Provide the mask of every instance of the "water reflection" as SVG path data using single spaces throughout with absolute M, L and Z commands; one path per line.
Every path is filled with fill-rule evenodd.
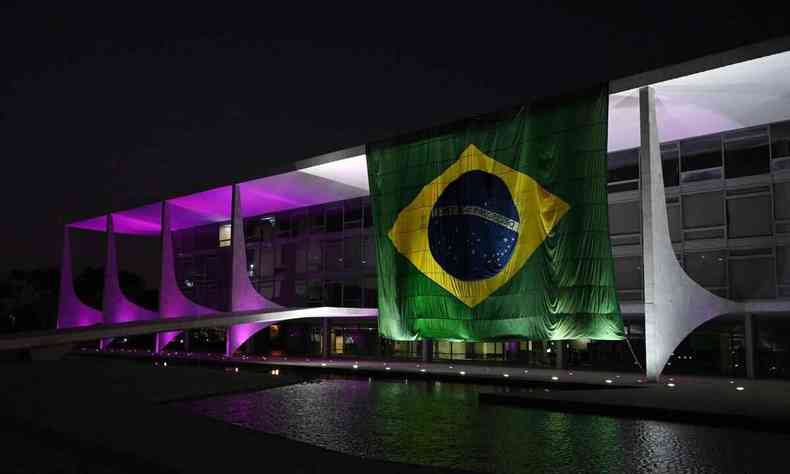
M 382 381 L 335 379 L 289 386 L 258 392 L 190 402 L 181 405 L 191 412 L 209 416 L 252 429 L 280 435 L 353 455 L 405 462 L 493 472 L 754 472 L 769 469 L 780 457 L 790 438 L 784 435 L 587 415 L 572 415 L 555 412 L 477 404 L 478 392 L 492 389 L 475 385 L 417 381 Z

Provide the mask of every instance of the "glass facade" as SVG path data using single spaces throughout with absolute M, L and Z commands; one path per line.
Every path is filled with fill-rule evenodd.
M 678 261 L 697 282 L 717 295 L 737 300 L 790 298 L 790 121 L 661 144 L 670 233 Z M 249 276 L 254 287 L 268 299 L 288 307 L 340 306 L 349 307 L 376 307 L 376 258 L 369 199 L 361 198 L 244 219 Z M 585 341 L 497 341 L 474 343 L 435 341 L 434 357 L 445 360 L 516 360 L 534 366 L 554 366 L 560 350 L 565 364 L 570 367 L 638 369 L 635 359 L 644 364 L 643 319 L 626 317 L 628 343 Z M 639 149 L 616 151 L 609 155 L 609 218 L 619 296 L 624 304 L 642 300 L 641 215 L 639 188 Z M 332 321 L 326 341 L 321 336 L 320 323 L 282 323 L 275 338 L 269 329 L 256 336 L 255 349 L 302 354 L 319 354 L 327 344 L 332 355 L 420 357 L 420 343 L 381 341 L 374 322 Z M 230 261 L 230 231 L 227 223 L 174 232 L 178 282 L 186 295 L 201 304 L 219 309 L 228 309 Z M 735 320 L 714 321 L 696 330 L 677 350 L 667 371 L 736 374 L 743 369 L 743 322 Z M 770 323 L 758 317 L 760 376 L 788 376 L 787 333 L 775 317 Z

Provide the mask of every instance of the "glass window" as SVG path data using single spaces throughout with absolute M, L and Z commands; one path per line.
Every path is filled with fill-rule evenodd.
M 317 206 L 310 209 L 308 213 L 310 224 L 310 231 L 313 233 L 323 233 L 325 230 L 325 219 L 324 210 L 322 206 Z
M 291 242 L 281 246 L 282 252 L 282 260 L 281 267 L 287 271 L 291 272 L 295 271 L 296 261 L 296 254 L 298 246 L 295 242 Z
M 360 307 L 362 302 L 362 289 L 358 281 L 348 281 L 343 283 L 343 307 Z
M 308 230 L 308 216 L 306 212 L 299 212 L 291 215 L 292 223 L 292 234 L 295 238 L 306 234 Z
M 342 230 L 343 226 L 343 222 L 342 218 L 343 212 L 343 208 L 337 206 L 333 207 L 330 207 L 325 210 L 326 220 L 326 232 L 338 232 Z
M 276 232 L 278 237 L 286 238 L 291 236 L 291 224 L 290 215 L 286 213 L 282 213 L 277 216 L 276 221 Z
M 770 168 L 769 159 L 769 147 L 767 129 L 758 129 L 739 132 L 725 136 L 724 150 L 725 154 L 725 178 L 733 178 L 768 173 Z
M 714 229 L 707 229 L 691 231 L 685 231 L 685 240 L 694 240 L 715 239 L 724 238 L 724 228 L 716 228 Z
M 246 251 L 247 265 L 249 277 L 253 280 L 257 280 L 259 276 L 260 268 L 259 262 L 257 261 L 258 253 L 258 245 L 248 245 Z
M 770 125 L 770 130 L 772 143 L 771 148 L 772 158 L 781 158 L 790 156 L 790 121 Z
M 733 238 L 772 235 L 772 231 L 773 221 L 771 217 L 771 199 L 769 195 L 763 195 L 741 198 L 733 198 L 727 200 L 728 221 L 728 237 Z
M 320 241 L 315 240 L 311 240 L 308 245 L 308 272 L 319 272 L 323 271 L 323 250 Z
M 781 220 L 786 220 L 790 219 L 790 182 L 784 182 L 774 184 L 774 202 L 776 219 Z
M 639 170 L 638 166 L 639 156 L 639 149 L 627 150 L 609 153 L 607 161 L 608 167 L 608 183 L 637 179 L 639 178 Z
M 742 258 L 737 259 L 731 258 L 729 261 L 729 273 L 731 293 L 731 297 L 736 300 L 747 299 L 775 298 L 776 286 L 776 282 L 773 258 L 760 257 L 758 258 Z
M 672 242 L 681 242 L 681 207 L 678 205 L 667 206 L 667 210 L 669 229 L 670 236 Z
M 690 171 L 718 167 L 722 165 L 721 148 L 721 141 L 719 136 L 715 136 L 688 140 L 680 143 L 680 148 L 682 159 L 682 171 Z
M 271 280 L 261 281 L 260 288 L 260 292 L 263 297 L 271 300 L 274 296 L 274 281 Z
M 311 280 L 308 282 L 307 295 L 308 303 L 315 305 L 319 305 L 323 303 L 323 286 L 321 280 Z
M 247 242 L 259 241 L 261 237 L 260 232 L 260 222 L 256 219 L 249 219 L 244 222 L 245 228 L 245 238 Z
M 691 194 L 683 197 L 683 220 L 684 228 L 710 227 L 724 224 L 723 195 L 721 192 L 710 192 L 708 193 Z
M 376 254 L 377 251 L 375 243 L 375 238 L 372 236 L 365 236 L 363 239 L 363 248 L 362 246 L 363 253 L 361 259 L 361 263 L 367 268 L 375 268 L 377 255 Z
M 609 205 L 609 219 L 610 235 L 616 235 L 634 233 L 639 233 L 641 228 L 641 216 L 640 203 L 638 202 L 631 202 L 617 203 Z
M 642 258 L 638 256 L 632 257 L 620 257 L 615 259 L 615 277 L 617 290 L 628 290 L 641 289 L 643 285 L 642 272 L 641 268 L 642 262 Z
M 378 303 L 377 296 L 377 279 L 374 277 L 367 277 L 364 281 L 364 300 L 363 305 L 366 307 L 377 307 Z
M 272 247 L 261 248 L 260 267 L 259 274 L 263 277 L 271 277 L 274 273 L 274 251 Z
M 343 240 L 344 245 L 343 256 L 344 265 L 346 269 L 358 268 L 361 264 L 362 258 L 362 242 L 360 236 L 352 236 Z
M 345 207 L 343 215 L 344 221 L 344 229 L 353 228 L 359 228 L 362 224 L 363 211 L 361 199 L 353 199 L 345 202 Z
M 206 281 L 212 282 L 216 282 L 219 274 L 218 260 L 216 255 L 208 255 L 205 259 L 205 275 Z
M 685 269 L 689 276 L 702 286 L 709 287 L 721 287 L 726 285 L 726 253 L 723 251 L 698 252 L 688 253 L 685 256 Z
M 661 147 L 662 167 L 663 179 L 665 187 L 675 186 L 679 186 L 679 147 L 676 143 L 669 145 L 662 145 Z
M 261 241 L 269 242 L 273 239 L 274 235 L 274 229 L 276 222 L 276 216 L 265 216 L 260 218 L 260 237 Z
M 339 271 L 343 269 L 343 249 L 341 241 L 326 241 L 324 244 L 325 267 L 327 271 Z
M 294 294 L 295 298 L 294 299 L 296 304 L 299 305 L 303 304 L 307 299 L 307 282 L 304 280 L 294 280 Z
M 777 261 L 777 274 L 779 283 L 785 285 L 790 284 L 790 247 L 777 247 L 776 251 Z
M 219 247 L 227 247 L 231 245 L 231 231 L 232 227 L 231 224 L 224 224 L 219 226 Z
M 324 305 L 338 307 L 342 306 L 342 284 L 339 282 L 331 282 L 326 282 L 324 287 L 325 291 Z
M 299 244 L 296 249 L 295 254 L 294 272 L 298 273 L 305 273 L 307 270 L 307 264 L 308 246 L 305 244 Z

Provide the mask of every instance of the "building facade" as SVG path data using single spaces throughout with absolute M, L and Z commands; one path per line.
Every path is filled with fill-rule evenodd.
M 696 328 L 676 348 L 666 365 L 666 372 L 790 378 L 790 102 L 790 90 L 781 78 L 790 72 L 790 52 L 761 56 L 766 48 L 716 57 L 659 74 L 660 81 L 640 76 L 622 81 L 635 88 L 656 84 L 660 157 L 671 247 L 684 272 L 706 291 L 746 308 L 772 308 L 755 314 L 722 314 Z M 182 214 L 174 217 L 172 233 L 173 270 L 178 291 L 206 311 L 232 311 L 234 280 L 241 274 L 264 300 L 286 308 L 375 308 L 377 304 L 376 254 L 363 154 L 350 159 L 348 152 L 284 173 L 167 201 Z M 609 222 L 618 291 L 627 334 L 625 342 L 502 340 L 470 343 L 433 340 L 431 347 L 415 342 L 392 342 L 379 338 L 375 319 L 306 319 L 267 326 L 240 348 L 249 353 L 369 357 L 423 357 L 428 349 L 439 359 L 492 361 L 550 367 L 639 370 L 646 366 L 645 266 L 645 175 L 640 168 L 639 107 L 634 105 L 635 89 L 611 83 L 608 165 Z M 159 208 L 155 205 L 72 223 L 71 228 L 112 232 L 112 221 L 118 232 L 154 236 L 165 235 Z M 192 335 L 196 343 L 222 340 L 224 332 L 203 330 Z M 246 265 L 241 269 L 234 246 L 234 232 L 243 233 Z M 752 89 L 744 94 L 744 77 Z M 101 316 L 91 312 L 92 322 Z

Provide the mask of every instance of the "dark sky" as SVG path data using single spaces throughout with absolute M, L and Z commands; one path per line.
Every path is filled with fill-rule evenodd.
M 343 11 L 295 3 L 292 11 L 280 11 L 261 1 L 256 9 L 225 10 L 225 2 L 212 2 L 213 9 L 197 10 L 189 4 L 142 10 L 136 2 L 122 8 L 73 7 L 74 1 L 48 5 L 32 2 L 0 9 L 0 199 L 4 224 L 0 236 L 0 270 L 57 265 L 63 223 L 265 174 L 273 166 L 458 118 L 499 109 L 533 97 L 554 94 L 784 34 L 789 30 L 785 15 L 756 2 L 721 2 L 696 7 L 694 2 L 633 2 L 600 10 L 607 2 L 587 2 L 582 9 L 553 2 L 521 2 L 518 8 L 491 2 L 468 2 L 432 8 L 400 2 L 368 2 L 368 10 Z

